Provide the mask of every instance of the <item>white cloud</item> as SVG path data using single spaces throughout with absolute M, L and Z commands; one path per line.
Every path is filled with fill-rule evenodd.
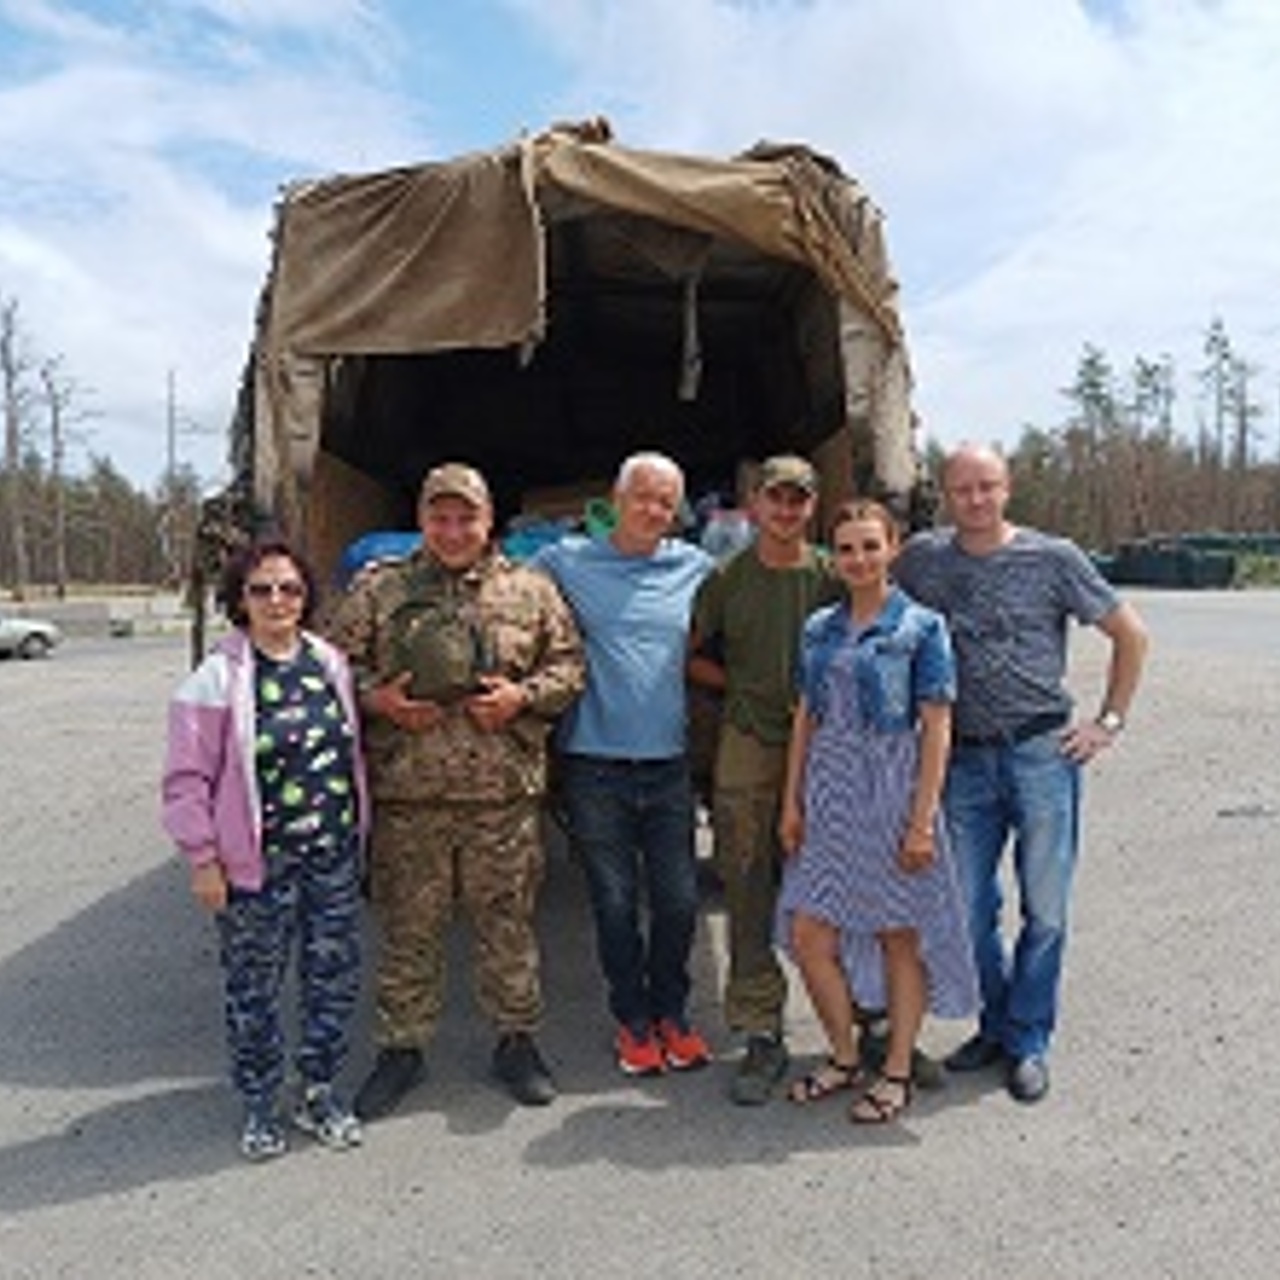
M 208 476 L 222 469 L 225 436 L 267 261 L 271 206 L 280 182 L 300 176 L 400 163 L 421 153 L 404 104 L 370 71 L 370 47 L 361 45 L 355 65 L 343 52 L 342 37 L 378 29 L 366 5 L 197 4 L 251 31 L 316 21 L 338 48 L 283 62 L 242 41 L 229 53 L 227 32 L 206 33 L 196 62 L 181 60 L 193 50 L 155 25 L 132 42 L 60 5 L 9 4 L 0 14 L 55 45 L 57 65 L 0 89 L 0 291 L 19 299 L 24 326 L 45 354 L 61 354 L 95 415 L 88 446 L 147 481 L 163 471 L 167 374 L 175 369 L 184 418 L 197 422 L 210 434 L 183 440 L 184 456 Z
M 1104 345 L 1116 365 L 1170 351 L 1188 379 L 1208 320 L 1220 313 L 1242 352 L 1261 364 L 1275 360 L 1280 323 L 1280 170 L 1271 154 L 1280 131 L 1280 5 L 1264 0 L 1000 0 L 742 0 L 475 0 L 464 9 L 440 0 L 190 0 L 143 8 L 132 29 L 115 28 L 96 6 L 33 0 L 0 0 L 0 288 L 19 298 L 32 335 L 96 393 L 102 414 L 94 443 L 141 477 L 158 475 L 166 371 L 176 368 L 185 412 L 219 429 L 229 416 L 266 260 L 271 204 L 280 181 L 312 174 L 382 167 L 463 148 L 430 145 L 420 122 L 449 115 L 509 124 L 491 143 L 556 117 L 608 113 L 624 143 L 727 155 L 763 137 L 804 141 L 839 158 L 885 210 L 917 375 L 917 403 L 942 436 L 1008 434 L 1024 421 L 1053 426 L 1066 412 L 1060 394 L 1086 340 Z M 555 90 L 512 62 L 489 4 L 500 9 L 523 59 L 540 45 L 560 76 Z M 190 442 L 206 472 L 221 460 L 222 444 Z M 448 103 L 430 98 L 439 83 L 450 85 Z M 535 107 L 513 93 L 543 94 Z
M 177 8 L 206 14 L 230 24 L 248 29 L 324 29 L 332 32 L 335 26 L 346 30 L 380 25 L 376 7 L 363 0 L 178 0 Z
M 1169 349 L 1189 375 L 1210 317 L 1222 313 L 1240 348 L 1274 356 L 1280 180 L 1272 151 L 1280 129 L 1280 8 L 1266 0 L 1153 0 L 1104 6 L 1093 20 L 1074 0 L 972 0 L 964 5 L 939 5 L 933 0 L 734 4 L 677 0 L 621 6 L 587 0 L 527 0 L 521 7 L 580 61 L 579 78 L 564 92 L 567 112 L 605 102 L 626 141 L 724 153 L 762 136 L 798 138 L 839 157 L 887 213 L 891 252 L 901 278 L 923 416 L 944 435 L 1009 434 L 1026 420 L 1052 426 L 1065 415 L 1058 389 L 1069 382 L 1084 342 L 1109 344 L 1116 366 Z
M 1045 215 L 1002 255 L 953 289 L 924 301 L 915 314 L 921 404 L 942 435 L 1006 432 L 1029 419 L 1048 426 L 1063 418 L 1065 403 L 1056 391 L 1069 382 L 1084 341 L 1100 344 L 1122 370 L 1137 356 L 1174 355 L 1188 402 L 1204 333 L 1213 315 L 1223 316 L 1238 348 L 1259 362 L 1275 357 L 1280 276 L 1280 180 L 1270 152 L 1280 129 L 1280 99 L 1271 70 L 1280 51 L 1280 13 L 1247 2 L 1208 7 L 1163 3 L 1135 12 L 1125 51 L 1127 72 L 1109 136 L 1064 155 L 1062 172 Z
M 87 14 L 66 5 L 48 0 L 6 0 L 0 7 L 0 17 L 6 18 L 10 24 L 31 34 L 53 39 L 60 42 L 72 42 L 83 49 L 96 46 L 122 48 L 127 42 L 126 34 L 101 23 Z

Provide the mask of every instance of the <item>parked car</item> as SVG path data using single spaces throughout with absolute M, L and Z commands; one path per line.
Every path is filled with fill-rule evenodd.
M 0 657 L 16 656 L 27 659 L 45 657 L 62 639 L 62 633 L 54 623 L 39 618 L 19 616 L 11 613 L 0 613 Z

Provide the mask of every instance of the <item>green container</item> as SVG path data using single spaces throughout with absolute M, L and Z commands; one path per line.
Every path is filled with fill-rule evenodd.
M 593 498 L 588 501 L 585 508 L 584 523 L 586 530 L 592 537 L 601 538 L 609 536 L 617 525 L 617 515 L 611 500 L 604 498 Z

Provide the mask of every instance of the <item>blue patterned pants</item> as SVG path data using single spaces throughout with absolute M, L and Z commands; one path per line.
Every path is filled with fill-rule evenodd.
M 227 908 L 217 917 L 225 982 L 225 1018 L 233 1084 L 250 1104 L 272 1100 L 284 1083 L 286 1052 L 280 999 L 285 976 L 296 947 L 300 1026 L 294 1066 L 304 1084 L 333 1082 L 347 1057 L 350 1026 L 360 987 L 359 871 L 355 837 L 328 846 L 293 843 L 268 855 L 268 878 L 260 892 L 231 889 Z

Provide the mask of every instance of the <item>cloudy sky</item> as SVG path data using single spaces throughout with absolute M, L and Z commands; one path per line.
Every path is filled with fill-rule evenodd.
M 1067 413 L 1063 395 L 1086 341 L 1102 346 L 1118 367 L 1168 352 L 1180 369 L 1182 427 L 1194 427 L 1194 371 L 1209 320 L 1221 315 L 1239 352 L 1256 364 L 1264 430 L 1274 442 L 1280 376 L 1280 4 L 1273 0 L 148 0 L 0 0 L 0 296 L 15 298 L 34 355 L 59 355 L 91 414 L 74 465 L 92 448 L 147 485 L 165 468 L 168 377 L 176 388 L 177 454 L 211 484 L 225 475 L 225 432 L 265 268 L 273 197 L 287 180 L 442 158 L 503 143 L 555 120 L 605 113 L 627 145 L 730 155 L 760 138 L 800 140 L 837 157 L 885 210 L 916 374 L 916 407 L 936 439 L 1015 439 L 1021 425 L 1056 426 Z

